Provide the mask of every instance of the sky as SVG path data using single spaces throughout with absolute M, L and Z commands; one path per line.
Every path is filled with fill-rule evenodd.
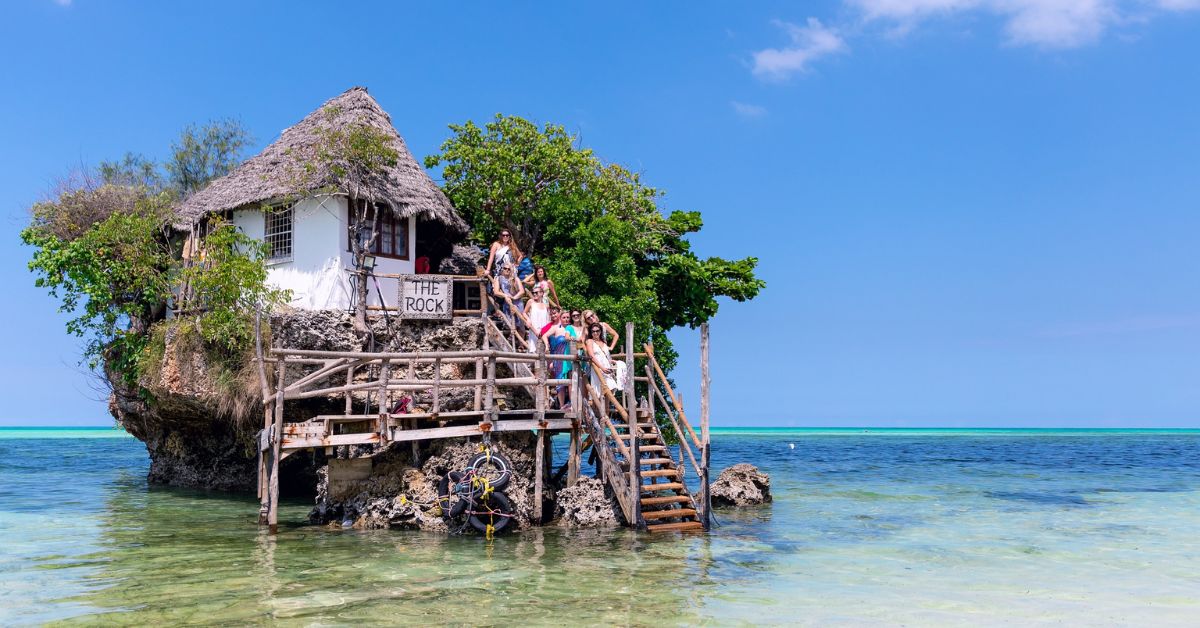
M 386 110 L 418 159 L 435 151 L 453 123 L 485 120 L 498 112 L 565 125 L 602 158 L 627 165 L 667 192 L 663 208 L 700 210 L 706 227 L 691 240 L 700 256 L 756 257 L 768 288 L 750 303 L 725 302 L 711 324 L 714 425 L 1184 427 L 1200 426 L 1200 114 L 1200 0 L 844 0 L 827 2 L 447 3 L 435 7 L 284 2 L 137 3 L 90 0 L 13 0 L 0 7 L 0 164 L 0 279 L 8 298 L 0 311 L 1 377 L 9 389 L 0 425 L 112 424 L 105 402 L 79 364 L 80 342 L 64 333 L 65 318 L 25 268 L 31 252 L 18 241 L 30 207 L 63 173 L 132 151 L 160 158 L 186 124 L 235 116 L 255 134 L 256 151 L 321 103 L 354 85 L 364 85 Z M 683 356 L 676 375 L 693 419 L 699 415 L 698 333 L 682 329 L 673 334 Z

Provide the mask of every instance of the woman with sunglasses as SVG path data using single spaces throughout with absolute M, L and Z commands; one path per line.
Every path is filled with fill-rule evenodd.
M 510 229 L 503 229 L 496 240 L 491 245 L 484 275 L 498 275 L 505 264 L 511 264 L 515 270 L 523 255 L 513 240 Z
M 598 394 L 604 396 L 600 385 L 601 378 L 610 391 L 620 391 L 623 387 L 623 382 L 627 367 L 624 362 L 616 362 L 612 360 L 610 347 L 604 342 L 602 324 L 589 324 L 585 346 L 585 350 L 591 366 L 591 382 Z
M 562 355 L 569 355 L 571 341 L 579 340 L 579 335 L 575 327 L 571 325 L 571 313 L 564 309 L 559 314 L 556 322 L 547 335 L 551 354 Z M 551 361 L 551 367 L 549 371 L 555 379 L 569 379 L 572 366 L 572 362 L 563 360 L 564 361 Z M 567 385 L 559 385 L 556 391 L 559 409 L 570 410 Z
M 493 279 L 492 289 L 494 294 L 503 299 L 501 306 L 503 312 L 509 320 L 510 325 L 515 325 L 519 330 L 521 322 L 513 313 L 514 308 L 519 310 L 523 309 L 524 304 L 522 300 L 525 294 L 524 286 L 516 277 L 514 267 L 510 264 L 505 264 L 500 267 L 500 271 Z
M 532 295 L 525 305 L 525 312 L 531 326 L 528 332 L 529 341 L 527 349 L 531 352 L 537 352 L 537 343 L 544 342 L 541 333 L 550 323 L 550 316 L 549 307 L 546 301 L 545 288 L 535 286 L 531 291 Z
M 603 339 L 607 344 L 610 351 L 616 347 L 619 341 L 619 335 L 616 330 L 606 323 L 600 320 L 593 310 L 583 310 L 582 315 L 583 321 L 589 330 L 594 323 L 600 325 L 603 333 Z
M 541 286 L 545 289 L 551 304 L 557 307 L 559 306 L 559 301 L 553 281 L 549 279 L 545 267 L 541 265 L 535 265 L 533 273 L 523 280 L 526 285 L 530 287 Z

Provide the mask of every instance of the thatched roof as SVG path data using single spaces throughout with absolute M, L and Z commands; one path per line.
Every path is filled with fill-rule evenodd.
M 363 87 L 354 87 L 327 102 L 295 125 L 284 130 L 279 138 L 257 155 L 244 162 L 227 175 L 215 180 L 183 201 L 177 211 L 179 225 L 185 228 L 207 214 L 302 195 L 330 184 L 328 177 L 296 177 L 295 173 L 302 172 L 301 159 L 312 155 L 318 140 L 318 130 L 326 125 L 346 126 L 360 121 L 382 130 L 392 138 L 392 146 L 398 153 L 398 160 L 378 187 L 367 194 L 375 199 L 390 201 L 401 217 L 416 216 L 441 223 L 455 231 L 466 234 L 468 227 L 440 189 L 417 162 L 392 124 L 389 116 Z M 308 189 L 293 189 L 300 185 Z

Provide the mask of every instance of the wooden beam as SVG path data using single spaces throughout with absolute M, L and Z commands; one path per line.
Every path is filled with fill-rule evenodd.
M 641 434 L 635 405 L 634 376 L 635 360 L 629 359 L 626 363 L 626 380 L 624 384 L 624 404 L 626 411 L 626 419 L 631 440 L 629 448 L 629 480 L 630 502 L 632 514 L 631 524 L 638 529 L 643 529 L 645 525 L 641 510 L 640 498 L 641 476 L 639 443 Z M 634 341 L 633 340 L 634 326 L 632 322 L 627 322 L 625 326 L 625 334 L 626 356 L 633 356 Z
M 280 362 L 277 366 L 277 375 L 276 384 L 278 392 L 275 396 L 274 427 L 272 438 L 272 450 L 271 471 L 269 487 L 269 504 L 267 518 L 269 533 L 273 535 L 277 533 L 278 527 L 279 471 L 281 456 L 283 435 L 284 411 L 284 397 L 283 393 L 286 383 L 286 363 Z
M 701 383 L 701 427 L 702 439 L 701 466 L 702 470 L 701 481 L 701 500 L 703 505 L 702 522 L 705 530 L 709 530 L 711 523 L 710 464 L 709 420 L 709 409 L 711 380 L 709 366 L 709 326 L 707 322 L 701 325 L 700 335 Z

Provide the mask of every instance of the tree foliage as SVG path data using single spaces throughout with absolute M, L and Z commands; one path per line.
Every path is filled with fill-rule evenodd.
M 151 321 L 161 316 L 170 297 L 172 254 L 163 230 L 167 208 L 164 197 L 130 189 L 118 192 L 107 184 L 93 190 L 76 190 L 64 193 L 57 202 L 42 203 L 34 207 L 34 221 L 21 234 L 22 242 L 37 248 L 28 266 L 37 276 L 35 283 L 62 301 L 59 310 L 74 316 L 67 323 L 67 332 L 85 339 L 85 358 L 93 368 L 106 361 L 119 370 L 128 366 L 127 361 L 140 353 L 145 331 Z M 103 207 L 108 214 L 84 229 L 54 211 L 56 206 L 64 215 L 76 212 L 79 207 Z M 123 199 L 127 204 L 110 205 L 113 197 Z
M 203 243 L 204 259 L 182 269 L 179 283 L 188 285 L 196 297 L 198 330 L 205 342 L 228 356 L 236 356 L 253 341 L 253 328 L 251 324 L 256 308 L 266 311 L 290 301 L 290 292 L 269 288 L 266 283 L 269 252 L 266 244 L 246 235 L 231 224 L 217 220 L 211 224 Z
M 240 162 L 243 151 L 252 141 L 249 133 L 239 121 L 231 119 L 209 121 L 203 125 L 190 125 L 183 130 L 180 136 L 172 145 L 172 156 L 164 165 L 168 183 L 182 197 L 201 188 L 211 180 L 229 173 Z
M 21 233 L 22 242 L 35 248 L 29 267 L 36 276 L 35 283 L 60 300 L 60 311 L 72 315 L 66 326 L 69 333 L 85 338 L 84 359 L 93 369 L 102 365 L 134 383 L 151 324 L 165 316 L 168 305 L 185 280 L 202 296 L 205 307 L 198 319 L 207 340 L 225 352 L 248 342 L 245 314 L 250 302 L 277 303 L 281 295 L 265 288 L 265 257 L 260 245 L 227 226 L 212 230 L 206 239 L 207 261 L 184 270 L 180 261 L 178 239 L 171 228 L 173 203 L 234 167 L 249 136 L 237 122 L 222 121 L 185 129 L 172 148 L 171 158 L 161 164 L 131 153 L 120 160 L 103 162 L 94 170 L 76 174 L 61 181 L 49 199 L 32 205 L 30 223 Z
M 664 332 L 676 326 L 695 326 L 715 316 L 721 296 L 741 302 L 755 297 L 765 284 L 755 276 L 756 257 L 728 260 L 717 257 L 701 258 L 694 253 L 686 236 L 699 231 L 703 225 L 699 212 L 674 210 L 666 213 L 659 207 L 664 193 L 642 182 L 640 175 L 616 164 L 606 164 L 559 125 L 547 124 L 541 127 L 519 117 L 499 115 L 482 127 L 472 122 L 449 126 L 453 134 L 424 163 L 429 169 L 441 166 L 445 192 L 473 228 L 473 235 L 479 242 L 490 242 L 503 227 L 512 231 L 519 245 L 545 265 L 565 306 L 594 309 L 615 325 L 630 320 L 637 325 L 641 339 L 652 337 L 668 368 L 675 358 Z
M 399 154 L 388 132 L 359 120 L 344 122 L 337 119 L 343 113 L 338 106 L 327 106 L 323 111 L 324 119 L 315 132 L 317 139 L 309 154 L 297 156 L 299 165 L 292 188 L 347 195 L 349 205 L 348 216 L 357 229 L 356 237 L 349 238 L 356 278 L 355 289 L 355 325 L 361 331 L 367 331 L 367 301 L 368 289 L 365 259 L 378 236 L 381 213 L 372 209 L 377 204 L 389 211 L 397 211 L 390 199 L 376 194 L 374 190 L 387 189 L 389 171 L 399 160 Z

